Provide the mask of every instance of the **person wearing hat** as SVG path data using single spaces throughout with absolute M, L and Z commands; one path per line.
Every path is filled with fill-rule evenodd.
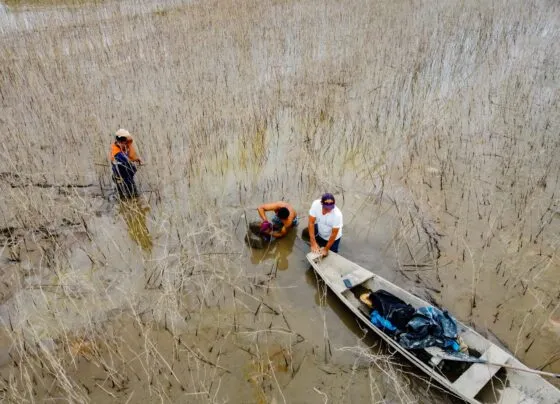
M 115 141 L 111 146 L 110 158 L 112 169 L 112 178 L 116 185 L 120 199 L 128 199 L 138 197 L 138 191 L 134 180 L 134 176 L 137 170 L 135 163 L 142 164 L 142 160 L 138 155 L 133 144 L 133 138 L 127 130 L 123 129 L 119 129 L 115 134 Z
M 330 193 L 324 193 L 321 198 L 314 201 L 311 206 L 309 213 L 308 231 L 312 252 L 320 253 L 324 256 L 328 255 L 328 251 L 338 252 L 341 238 L 342 237 L 343 217 L 342 213 L 339 208 L 335 205 L 335 197 Z

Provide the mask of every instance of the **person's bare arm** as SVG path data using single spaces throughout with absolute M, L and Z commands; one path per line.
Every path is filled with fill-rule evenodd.
M 280 238 L 284 237 L 287 233 L 287 231 L 286 226 L 283 226 L 281 230 L 277 232 L 271 232 L 270 235 L 275 238 Z
M 310 215 L 309 218 L 308 225 L 308 229 L 310 240 L 311 248 L 312 252 L 319 252 L 320 250 L 315 238 L 315 227 L 314 227 L 316 219 L 315 217 Z
M 291 214 L 290 216 L 279 232 L 275 232 L 271 234 L 274 237 L 279 238 L 283 237 L 287 234 L 289 229 L 292 228 L 293 224 L 293 219 L 298 215 L 293 215 Z
M 266 216 L 266 211 L 272 211 L 280 208 L 278 201 L 273 203 L 271 203 L 261 204 L 257 209 L 258 213 L 263 222 L 268 220 Z
M 328 255 L 329 250 L 336 240 L 339 230 L 339 228 L 333 228 L 331 234 L 331 235 L 325 247 L 323 247 L 323 252 L 322 252 L 324 256 Z
M 287 229 L 291 228 L 293 226 L 293 222 L 294 220 L 297 216 L 297 212 L 292 208 L 291 212 L 290 210 L 290 215 L 286 224 L 285 225 Z
M 143 165 L 143 160 L 137 152 L 135 147 L 133 143 L 131 142 L 127 144 L 129 155 L 130 160 L 138 164 L 139 165 Z

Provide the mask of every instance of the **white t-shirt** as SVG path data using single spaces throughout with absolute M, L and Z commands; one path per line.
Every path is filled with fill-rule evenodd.
M 343 218 L 341 211 L 337 206 L 325 215 L 323 216 L 321 200 L 317 199 L 312 204 L 308 215 L 315 217 L 315 222 L 318 226 L 318 235 L 325 240 L 329 240 L 333 228 L 338 228 L 339 230 L 336 240 L 342 236 Z

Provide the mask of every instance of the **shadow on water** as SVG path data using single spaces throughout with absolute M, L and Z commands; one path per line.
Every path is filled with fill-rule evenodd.
M 153 242 L 146 223 L 146 215 L 150 208 L 144 204 L 138 197 L 133 199 L 119 202 L 119 212 L 122 216 L 127 226 L 129 236 L 134 241 L 147 253 L 151 253 L 153 246 Z

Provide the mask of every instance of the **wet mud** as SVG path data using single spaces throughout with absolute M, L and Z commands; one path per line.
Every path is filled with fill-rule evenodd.
M 340 254 L 455 315 L 535 369 L 560 373 L 560 263 L 557 256 L 560 219 L 557 123 L 548 118 L 559 111 L 552 78 L 558 76 L 546 28 L 557 20 L 559 9 L 542 5 L 527 13 L 522 2 L 493 11 L 476 2 L 442 5 L 429 10 L 419 5 L 359 1 L 319 3 L 312 0 L 228 3 L 167 1 L 158 6 L 148 2 L 7 2 L 0 10 L 1 72 L 0 154 L 0 321 L 0 395 L 8 402 L 32 402 L 62 397 L 72 402 L 244 402 L 269 403 L 382 402 L 457 402 L 367 331 L 315 275 L 305 257 L 310 247 L 300 238 L 311 202 L 326 191 L 333 192 L 345 219 Z M 147 165 L 138 171 L 139 200 L 117 202 L 106 157 L 114 129 L 129 128 Z M 300 224 L 282 238 L 253 249 L 245 241 L 248 224 L 257 219 L 257 205 L 276 200 L 288 200 L 300 214 Z M 485 402 L 499 402 L 499 388 L 484 393 Z M 479 17 L 492 12 L 494 21 Z

